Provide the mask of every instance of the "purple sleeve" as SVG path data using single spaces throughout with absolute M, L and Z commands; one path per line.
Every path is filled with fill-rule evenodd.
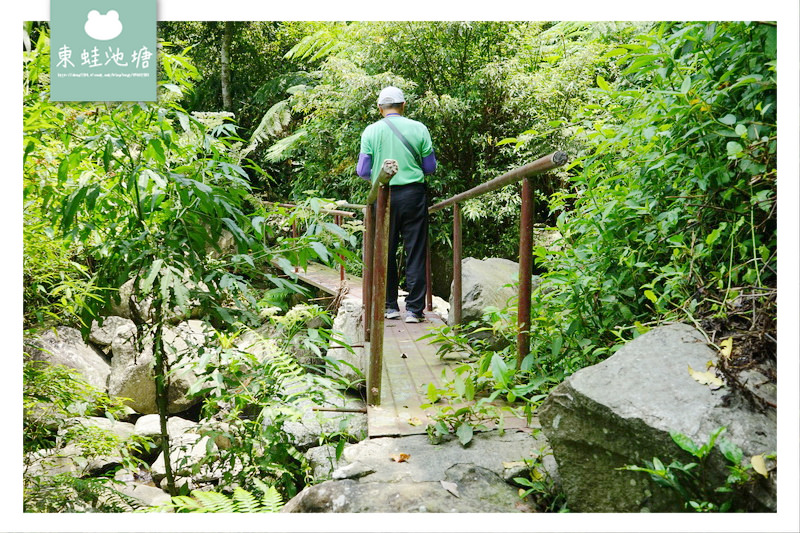
M 434 150 L 430 153 L 427 157 L 426 155 L 422 160 L 422 169 L 424 174 L 432 174 L 436 170 L 437 164 Z
M 371 155 L 360 152 L 356 171 L 357 175 L 366 180 L 371 182 L 372 159 Z

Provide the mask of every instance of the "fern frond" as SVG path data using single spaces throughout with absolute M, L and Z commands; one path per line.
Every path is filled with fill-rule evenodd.
M 251 493 L 240 487 L 235 487 L 233 495 L 233 501 L 237 512 L 259 512 L 259 502 Z
M 266 112 L 258 126 L 251 136 L 247 146 L 239 156 L 244 157 L 251 152 L 256 149 L 258 145 L 279 134 L 284 131 L 285 127 L 289 124 L 291 117 L 288 100 L 282 100 L 275 104 Z
M 285 158 L 288 151 L 293 148 L 296 142 L 303 138 L 306 134 L 306 130 L 299 130 L 299 131 L 289 136 L 279 140 L 271 146 L 267 151 L 265 157 L 267 161 L 275 163 Z
M 232 497 L 213 491 L 205 491 L 195 490 L 191 492 L 191 496 L 176 496 L 172 498 L 172 503 L 162 507 L 148 509 L 156 511 L 168 508 L 173 509 L 177 512 L 217 513 L 257 513 L 278 512 L 284 506 L 280 493 L 273 487 L 267 485 L 259 480 L 254 480 L 259 489 L 264 492 L 264 496 L 260 501 L 250 492 L 237 486 Z
M 279 512 L 283 506 L 283 501 L 281 495 L 274 487 L 270 486 L 265 492 L 264 496 L 261 501 L 262 508 L 260 512 Z
M 345 48 L 347 44 L 342 41 L 335 25 L 330 26 L 332 30 L 325 28 L 305 37 L 293 47 L 285 54 L 284 58 L 289 59 L 309 59 L 313 61 L 317 60 L 327 55 L 330 55 Z
M 236 511 L 236 505 L 234 501 L 223 494 L 212 491 L 203 491 L 195 490 L 190 493 L 205 509 L 203 512 L 219 513 L 230 513 Z

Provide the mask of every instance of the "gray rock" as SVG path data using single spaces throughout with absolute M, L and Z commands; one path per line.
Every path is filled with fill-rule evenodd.
M 518 263 L 502 258 L 489 258 L 482 260 L 469 257 L 462 260 L 462 324 L 481 319 L 486 308 L 491 306 L 501 309 L 507 306 L 511 299 L 517 298 L 517 292 L 511 287 L 506 286 L 519 279 L 519 267 Z M 454 324 L 453 307 L 453 296 L 451 290 L 448 313 L 448 324 Z M 534 277 L 534 286 L 538 278 Z
M 57 364 L 77 370 L 90 384 L 103 392 L 107 392 L 107 384 L 111 369 L 108 360 L 97 350 L 83 341 L 80 331 L 71 327 L 60 326 L 53 330 L 47 330 L 34 337 L 25 339 L 23 349 L 25 360 L 44 361 L 53 364 Z
M 375 470 L 370 466 L 360 463 L 351 463 L 333 472 L 331 476 L 333 480 L 352 479 L 359 479 L 375 472 Z
M 315 393 L 310 397 L 303 397 L 297 400 L 294 405 L 300 416 L 298 420 L 284 421 L 283 428 L 290 436 L 293 443 L 302 451 L 319 445 L 326 435 L 343 432 L 354 440 L 361 440 L 367 437 L 367 413 L 314 410 L 315 408 L 330 409 L 343 408 L 357 410 L 365 409 L 365 404 L 362 400 L 346 396 L 342 391 L 336 389 L 332 381 L 321 376 L 306 375 L 304 380 L 294 383 L 286 392 L 290 394 L 294 391 L 309 390 Z
M 69 473 L 77 477 L 81 477 L 107 471 L 110 467 L 120 465 L 122 461 L 121 452 L 117 449 L 107 453 L 95 455 L 89 455 L 85 449 L 76 443 L 70 443 L 65 446 L 56 450 L 43 450 L 27 455 L 25 460 L 26 466 L 25 471 L 27 476 L 52 476 L 65 473 Z
M 103 348 L 109 347 L 118 335 L 118 331 L 121 327 L 123 331 L 131 327 L 135 327 L 134 323 L 129 319 L 117 316 L 109 316 L 104 318 L 102 326 L 101 327 L 97 321 L 93 321 L 91 330 L 89 336 L 89 341 Z
M 68 419 L 67 422 L 70 425 L 79 425 L 88 428 L 98 428 L 110 434 L 114 435 L 123 441 L 128 440 L 134 433 L 134 424 L 110 419 L 103 417 L 88 417 L 84 418 L 76 418 Z
M 724 437 L 741 448 L 746 459 L 754 455 L 776 451 L 776 426 L 774 414 L 756 412 L 725 388 L 714 390 L 692 378 L 687 367 L 704 372 L 708 363 L 717 361 L 717 352 L 709 347 L 700 333 L 690 326 L 675 324 L 655 329 L 633 340 L 604 362 L 578 371 L 553 390 L 538 412 L 542 427 L 553 450 L 570 509 L 587 512 L 681 511 L 684 504 L 671 491 L 654 485 L 646 474 L 615 469 L 628 465 L 644 466 L 644 461 L 657 456 L 665 465 L 678 458 L 684 463 L 691 462 L 691 457 L 676 446 L 669 434 L 671 430 L 684 434 L 697 443 L 707 443 L 710 434 L 721 426 L 727 427 Z M 767 483 L 761 477 L 748 499 L 756 510 L 776 510 L 774 472 Z M 715 447 L 708 460 L 709 478 L 714 487 L 721 485 L 727 474 L 726 461 Z
M 235 340 L 234 344 L 237 349 L 243 352 L 251 354 L 260 362 L 274 358 L 281 351 L 275 339 L 276 333 L 276 327 L 271 324 L 266 324 L 255 330 L 247 330 Z
M 116 316 L 128 319 L 133 319 L 135 310 L 138 315 L 147 321 L 152 321 L 155 316 L 155 311 L 152 307 L 152 297 L 148 297 L 140 302 L 136 297 L 132 297 L 134 290 L 134 277 L 123 284 L 119 289 L 119 302 L 112 301 L 108 309 L 108 316 Z M 196 318 L 201 311 L 198 300 L 190 300 L 188 304 L 189 310 L 182 310 L 177 307 L 171 310 L 165 310 L 166 320 L 171 323 L 175 323 L 192 318 Z M 191 280 L 187 271 L 183 276 L 183 283 L 188 289 L 193 290 L 208 291 L 207 286 L 202 282 L 198 284 Z
M 326 356 L 330 358 L 342 361 L 347 364 L 340 364 L 338 370 L 328 366 L 329 375 L 340 376 L 352 382 L 363 378 L 366 372 L 367 356 L 364 346 L 365 339 L 364 334 L 364 307 L 361 299 L 351 298 L 345 298 L 340 306 L 331 331 L 332 338 L 340 341 L 332 340 Z M 350 349 L 346 348 L 344 344 L 350 347 L 357 346 Z M 354 370 L 351 366 L 359 371 Z
M 171 498 L 169 494 L 160 488 L 140 483 L 127 483 L 114 487 L 120 492 L 139 501 L 145 507 L 161 506 L 171 503 Z
M 312 470 L 312 478 L 316 481 L 322 481 L 331 479 L 332 473 L 336 463 L 336 447 L 330 444 L 326 445 L 313 447 L 307 450 L 304 455 Z
M 132 323 L 117 329 L 117 336 L 112 340 L 111 349 L 113 354 L 108 389 L 111 396 L 129 398 L 128 404 L 139 413 L 144 414 L 156 413 L 153 344 L 152 338 L 145 339 L 139 347 L 135 340 L 136 328 Z M 168 360 L 172 368 L 169 382 L 168 397 L 168 413 L 179 413 L 198 403 L 202 398 L 186 398 L 186 392 L 198 380 L 193 365 L 199 358 L 199 349 L 205 345 L 212 328 L 201 321 L 191 320 L 174 327 L 164 327 L 163 338 Z
M 192 466 L 200 462 L 206 455 L 206 448 L 209 439 L 194 433 L 182 433 L 170 439 L 170 462 L 174 475 L 179 476 L 191 476 Z M 162 451 L 151 466 L 151 472 L 155 481 L 160 480 L 166 476 L 166 465 L 164 455 Z
M 151 414 L 140 417 L 136 422 L 134 426 L 134 433 L 137 435 L 150 438 L 159 437 L 161 433 L 159 415 L 155 414 Z M 170 438 L 176 437 L 184 433 L 189 432 L 196 428 L 197 424 L 191 421 L 175 416 L 167 418 L 167 432 Z
M 468 447 L 464 448 L 455 438 L 433 446 L 425 435 L 370 439 L 345 447 L 341 460 L 335 462 L 335 450 L 315 448 L 314 456 L 319 463 L 328 462 L 333 479 L 307 488 L 285 505 L 284 512 L 515 512 L 531 510 L 530 502 L 519 500 L 518 491 L 504 480 L 510 462 L 520 463 L 538 453 L 547 442 L 524 432 L 507 431 L 503 436 L 495 432 L 477 433 Z M 403 453 L 409 456 L 404 462 L 397 462 L 391 457 Z
M 368 482 L 391 482 L 401 480 L 416 482 L 438 482 L 446 478 L 446 470 L 450 465 L 462 463 L 473 464 L 503 477 L 505 470 L 504 463 L 514 462 L 532 458 L 546 442 L 525 432 L 508 430 L 502 436 L 495 432 L 476 433 L 468 447 L 464 448 L 455 438 L 436 445 L 431 445 L 426 435 L 415 435 L 398 438 L 378 438 L 366 440 L 346 447 L 337 469 L 347 464 L 358 463 L 376 471 L 362 479 Z M 411 457 L 407 462 L 398 463 L 391 460 L 391 455 L 406 453 Z
M 347 479 L 339 481 L 328 481 L 305 489 L 286 504 L 282 511 L 288 513 L 297 512 L 400 513 L 421 512 L 444 513 L 460 512 L 475 513 L 506 512 L 532 512 L 533 508 L 528 501 L 520 499 L 516 489 L 508 485 L 495 473 L 475 465 L 457 464 L 447 469 L 444 485 L 441 481 L 417 482 L 404 481 L 391 483 L 358 481 Z

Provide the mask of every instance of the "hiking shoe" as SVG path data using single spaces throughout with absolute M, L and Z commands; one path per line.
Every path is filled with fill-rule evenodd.
M 418 323 L 424 321 L 425 319 L 423 314 L 419 314 L 412 312 L 408 312 L 406 313 L 405 322 L 408 323 Z
M 390 319 L 396 319 L 400 317 L 400 313 L 399 310 L 393 309 L 386 309 L 385 312 L 385 318 Z

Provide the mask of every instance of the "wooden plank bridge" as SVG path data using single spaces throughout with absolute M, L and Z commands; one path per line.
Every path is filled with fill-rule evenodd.
M 333 295 L 338 305 L 344 290 L 350 298 L 360 298 L 362 302 L 368 363 L 365 372 L 367 379 L 367 410 L 370 437 L 407 435 L 423 433 L 430 420 L 430 413 L 420 407 L 428 402 L 426 392 L 431 383 L 441 389 L 444 374 L 446 380 L 449 366 L 436 355 L 436 347 L 423 337 L 431 325 L 439 326 L 444 323 L 432 310 L 432 276 L 429 247 L 426 269 L 427 298 L 426 321 L 409 325 L 401 320 L 384 320 L 390 204 L 389 181 L 398 171 L 397 161 L 385 159 L 364 205 L 347 204 L 351 208 L 364 209 L 364 233 L 363 280 L 346 273 L 343 266 L 338 270 L 315 264 L 294 272 L 303 281 Z M 514 183 L 522 182 L 520 219 L 518 335 L 517 340 L 517 369 L 529 350 L 533 212 L 533 191 L 532 176 L 549 171 L 566 163 L 566 152 L 557 151 L 431 206 L 427 212 L 432 213 L 449 207 L 453 208 L 453 315 L 455 323 L 461 324 L 461 253 L 462 243 L 460 203 Z M 352 213 L 334 209 L 320 209 L 320 213 L 334 216 L 338 225 L 343 217 L 353 217 Z M 524 429 L 526 425 L 524 420 L 508 415 L 503 420 L 505 427 Z M 294 225 L 293 236 L 298 231 Z
M 430 383 L 437 387 L 442 387 L 442 375 L 450 376 L 453 363 L 441 360 L 436 353 L 436 347 L 426 339 L 418 340 L 429 332 L 429 328 L 444 325 L 443 321 L 435 312 L 424 311 L 426 321 L 419 323 L 406 323 L 402 320 L 386 320 L 384 324 L 382 382 L 379 405 L 368 405 L 367 410 L 369 438 L 425 434 L 427 425 L 432 422 L 430 415 L 436 410 L 432 408 L 426 410 L 420 407 L 428 402 L 426 392 Z M 340 272 L 324 265 L 310 263 L 306 269 L 299 269 L 296 273 L 299 279 L 335 297 L 341 287 Z M 344 282 L 348 297 L 360 298 L 362 279 L 348 274 Z M 509 414 L 504 417 L 504 426 L 509 429 L 530 430 L 525 420 Z

